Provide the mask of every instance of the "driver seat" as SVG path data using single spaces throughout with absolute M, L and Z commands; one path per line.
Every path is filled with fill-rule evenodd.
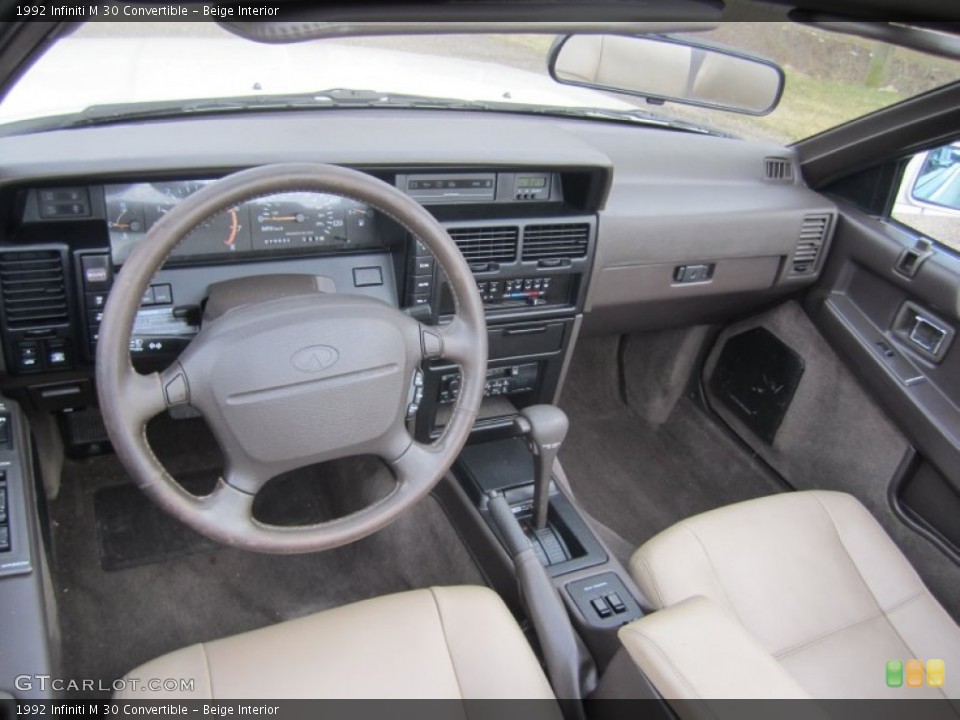
M 192 691 L 155 691 L 126 682 L 117 699 L 250 699 L 254 698 L 529 699 L 555 699 L 537 659 L 508 609 L 496 593 L 484 587 L 460 586 L 422 589 L 366 600 L 226 638 L 192 645 L 148 662 L 127 674 L 125 680 L 172 679 L 194 680 Z

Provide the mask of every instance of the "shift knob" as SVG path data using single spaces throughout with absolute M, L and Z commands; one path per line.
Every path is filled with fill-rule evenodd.
M 543 529 L 546 525 L 549 503 L 549 489 L 552 465 L 566 436 L 569 425 L 567 415 L 558 407 L 551 405 L 534 405 L 521 410 L 515 426 L 525 435 L 529 447 L 534 457 L 535 468 L 534 489 L 534 528 Z

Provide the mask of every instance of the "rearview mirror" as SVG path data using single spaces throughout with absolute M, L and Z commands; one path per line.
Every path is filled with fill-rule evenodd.
M 784 74 L 780 67 L 767 60 L 671 37 L 577 34 L 559 38 L 551 50 L 549 61 L 550 75 L 559 83 L 643 97 L 649 102 L 659 104 L 668 101 L 758 115 L 768 114 L 776 108 L 783 90 Z

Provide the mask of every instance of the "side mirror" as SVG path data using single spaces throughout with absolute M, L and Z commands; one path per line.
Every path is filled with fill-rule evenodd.
M 548 59 L 550 75 L 559 83 L 643 97 L 650 103 L 661 104 L 668 101 L 757 115 L 766 115 L 776 108 L 783 90 L 785 76 L 782 69 L 772 62 L 727 50 L 664 36 L 640 36 L 577 34 L 557 38 Z
M 914 177 L 910 193 L 913 200 L 938 206 L 946 211 L 960 211 L 960 142 L 931 150 L 927 153 Z

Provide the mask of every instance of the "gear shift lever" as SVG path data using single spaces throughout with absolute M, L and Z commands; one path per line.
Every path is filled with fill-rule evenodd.
M 549 502 L 549 490 L 552 466 L 568 430 L 568 418 L 562 410 L 552 405 L 534 405 L 521 410 L 515 421 L 515 427 L 525 435 L 529 447 L 534 456 L 535 467 L 534 492 L 534 528 L 538 530 L 546 527 Z

